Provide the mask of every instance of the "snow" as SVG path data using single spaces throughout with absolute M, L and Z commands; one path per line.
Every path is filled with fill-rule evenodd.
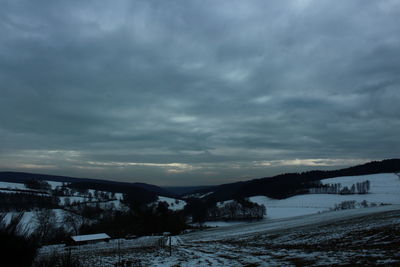
M 168 208 L 174 211 L 181 210 L 183 210 L 186 204 L 186 201 L 180 200 L 178 199 L 161 196 L 159 196 L 158 199 L 157 203 L 160 202 L 167 202 L 169 206 Z
M 250 223 L 252 222 L 238 221 L 206 221 L 208 222 L 204 222 L 203 225 L 209 227 L 225 227 L 230 226 L 243 224 Z
M 98 234 L 83 235 L 75 236 L 71 236 L 72 239 L 77 242 L 87 241 L 91 241 L 104 239 L 108 239 L 111 237 L 104 233 L 100 233 Z
M 18 226 L 22 232 L 31 233 L 35 230 L 36 226 L 36 223 L 34 219 L 35 212 L 31 211 L 25 211 L 27 212 L 23 212 L 23 215 L 21 220 Z M 6 212 L 3 221 L 5 224 L 9 224 L 10 223 L 12 218 L 18 214 L 20 214 L 17 212 Z
M 219 208 L 223 207 L 227 204 L 234 202 L 234 200 L 225 200 L 227 201 L 217 202 L 216 206 Z
M 84 266 L 100 267 L 109 267 L 116 266 L 118 262 L 122 262 L 124 266 L 294 266 L 369 265 L 374 266 L 378 263 L 389 265 L 398 265 L 397 249 L 398 237 L 393 235 L 386 239 L 385 231 L 397 230 L 400 222 L 400 205 L 391 205 L 370 208 L 336 211 L 306 216 L 283 219 L 268 220 L 222 228 L 217 228 L 171 237 L 171 248 L 168 237 L 158 236 L 143 237 L 131 240 L 117 239 L 89 245 L 70 247 L 55 245 L 42 247 L 39 252 L 39 257 L 49 255 L 55 251 L 59 253 L 66 252 L 71 253 L 82 261 Z M 160 246 L 160 241 L 164 241 L 167 246 Z
M 339 183 L 343 186 L 351 187 L 351 185 L 368 180 L 370 181 L 370 192 L 368 195 L 370 198 L 373 194 L 375 200 L 379 198 L 381 202 L 384 202 L 400 204 L 400 199 L 399 195 L 400 189 L 400 178 L 396 174 L 390 173 L 383 173 L 381 174 L 377 174 L 357 176 L 348 176 L 326 179 L 320 181 L 324 184 L 330 184 Z
M 123 200 L 123 193 L 115 193 L 115 198 L 118 200 Z
M 23 213 L 23 214 L 22 218 L 18 226 L 20 227 L 22 231 L 24 231 L 28 234 L 32 234 L 35 230 L 37 228 L 36 215 L 37 211 L 26 211 L 21 213 Z M 70 231 L 64 223 L 64 216 L 70 212 L 60 209 L 53 209 L 51 210 L 55 213 L 56 223 L 57 223 L 56 227 L 63 227 L 65 230 Z M 3 219 L 6 224 L 10 223 L 12 217 L 18 214 L 18 212 L 6 212 L 5 215 L 4 219 Z M 72 213 L 73 216 L 79 216 L 77 215 L 76 215 Z
M 192 242 L 216 240 L 223 240 L 228 238 L 253 235 L 257 235 L 261 232 L 283 230 L 296 227 L 339 221 L 343 219 L 348 219 L 372 214 L 380 212 L 393 211 L 400 210 L 400 205 L 387 205 L 385 206 L 371 207 L 365 208 L 345 210 L 325 212 L 323 213 L 301 216 L 279 219 L 265 219 L 251 223 L 247 223 L 229 226 L 230 227 L 221 227 L 208 230 L 189 233 L 181 236 L 181 238 L 184 242 L 188 240 Z
M 199 198 L 203 198 L 210 195 L 214 193 L 215 192 L 210 192 L 203 194 L 199 196 Z
M 46 181 L 51 187 L 51 189 L 56 189 L 56 187 L 60 187 L 64 184 L 62 182 L 52 181 L 46 180 Z
M 351 201 L 362 202 L 364 199 L 370 203 L 382 204 L 380 203 L 391 204 L 400 204 L 400 180 L 397 175 L 389 173 L 382 174 L 378 174 L 358 176 L 353 176 L 325 179 L 321 181 L 324 184 L 329 184 L 340 183 L 344 186 L 350 186 L 358 182 L 369 180 L 371 188 L 369 194 L 353 194 L 349 195 L 329 194 L 311 194 L 299 195 L 280 200 L 276 199 L 272 199 L 264 196 L 254 196 L 249 198 L 249 200 L 255 203 L 264 205 L 267 209 L 267 219 L 277 219 L 312 214 L 327 211 L 343 201 Z
M 27 189 L 31 190 L 33 189 L 26 188 L 25 184 L 23 183 L 4 182 L 3 182 L 0 182 L 0 188 L 20 189 L 22 189 L 26 190 Z M 52 189 L 54 189 L 58 186 L 62 186 L 62 182 L 53 181 L 43 180 L 46 182 L 50 185 Z
M 18 189 L 22 189 L 25 190 L 27 189 L 23 183 L 18 183 L 4 182 L 0 182 L 0 188 Z
M 55 251 L 59 252 L 63 251 L 67 251 L 72 248 L 79 249 L 79 252 L 90 252 L 96 250 L 102 250 L 100 251 L 108 250 L 115 250 L 119 247 L 121 248 L 119 249 L 136 248 L 151 247 L 158 246 L 160 240 L 166 240 L 166 238 L 162 236 L 144 236 L 139 238 L 131 239 L 112 239 L 107 242 L 101 242 L 76 246 L 67 247 L 64 245 L 51 245 L 45 246 L 41 248 L 39 253 L 44 254 L 50 254 Z M 181 239 L 177 240 L 171 239 L 175 243 L 182 242 L 179 240 Z
M 120 200 L 111 200 L 109 201 L 97 202 L 93 202 L 86 204 L 89 205 L 93 206 L 100 205 L 98 206 L 102 209 L 110 209 L 122 211 L 125 211 L 129 208 L 123 204 Z
M 88 200 L 88 198 L 77 196 L 60 196 L 62 197 L 58 197 L 60 201 L 60 205 L 65 205 L 65 200 L 68 199 L 70 200 L 70 204 L 72 204 L 74 202 L 87 202 Z

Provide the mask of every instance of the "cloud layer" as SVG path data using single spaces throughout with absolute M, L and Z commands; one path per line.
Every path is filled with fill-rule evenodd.
M 23 170 L 164 184 L 212 184 L 238 179 L 261 177 L 285 171 L 319 167 L 346 166 L 372 159 L 399 157 L 400 143 L 400 2 L 389 0 L 313 1 L 309 0 L 287 1 L 207 1 L 5 1 L 0 11 L 0 153 L 0 168 Z

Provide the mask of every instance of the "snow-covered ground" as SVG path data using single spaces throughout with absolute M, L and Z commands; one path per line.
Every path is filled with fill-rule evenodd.
M 16 189 L 20 189 L 25 190 L 27 189 L 23 183 L 18 183 L 4 182 L 0 182 L 0 188 Z
M 252 222 L 236 221 L 207 221 L 202 224 L 202 225 L 208 227 L 225 227 L 229 226 L 238 225 L 249 223 L 251 223 Z M 193 226 L 198 227 L 201 225 L 194 223 Z
M 400 178 L 396 174 L 390 173 L 381 173 L 383 174 L 378 174 L 355 176 L 348 176 L 326 179 L 320 181 L 324 184 L 332 184 L 339 183 L 343 186 L 351 187 L 351 185 L 369 180 L 370 182 L 370 191 L 367 198 L 370 198 L 370 201 L 393 203 L 400 204 Z
M 184 209 L 185 205 L 186 205 L 186 201 L 185 201 L 178 199 L 161 196 L 159 196 L 158 199 L 157 203 L 160 202 L 164 202 L 168 203 L 169 207 L 168 208 L 175 211 Z
M 34 219 L 35 212 L 33 211 L 25 211 L 27 212 L 23 212 L 22 218 L 18 226 L 19 226 L 22 231 L 27 233 L 31 233 L 35 230 L 36 226 L 36 223 Z M 8 212 L 4 214 L 5 216 L 2 223 L 9 224 L 12 218 L 18 214 L 17 212 Z
M 315 214 L 328 211 L 334 208 L 336 204 L 346 201 L 356 201 L 358 204 L 365 200 L 369 204 L 374 203 L 378 205 L 382 204 L 400 204 L 400 179 L 396 174 L 390 173 L 384 173 L 369 175 L 340 177 L 321 180 L 322 184 L 334 184 L 339 183 L 343 186 L 351 187 L 354 184 L 363 182 L 367 180 L 370 181 L 370 190 L 368 194 L 353 194 L 349 195 L 331 194 L 310 194 L 298 195 L 284 199 L 274 199 L 264 196 L 254 196 L 249 198 L 250 201 L 258 204 L 262 204 L 266 207 L 267 211 L 266 219 L 280 219 L 306 215 Z M 205 222 L 204 226 L 217 227 L 221 227 L 247 223 L 245 222 L 217 222 Z M 217 203 L 217 206 L 221 206 L 232 201 L 231 199 L 226 201 Z
M 311 225 L 316 225 L 320 223 L 324 223 L 338 221 L 342 219 L 358 217 L 381 212 L 400 210 L 400 205 L 387 205 L 385 206 L 371 207 L 359 209 L 341 210 L 301 216 L 278 219 L 266 219 L 249 223 L 238 224 L 225 227 L 214 228 L 199 232 L 194 232 L 183 235 L 181 240 L 200 241 L 221 240 L 234 237 L 256 235 L 262 232 L 281 230 L 289 228 Z
M 80 203 L 85 203 L 88 205 L 96 205 L 103 209 L 123 210 L 128 209 L 121 201 L 123 198 L 123 193 L 117 193 L 113 194 L 110 192 L 92 190 L 94 189 L 90 189 L 84 194 L 74 190 L 70 190 L 71 196 L 58 196 L 60 207 Z M 19 225 L 20 228 L 28 233 L 33 233 L 37 226 L 35 214 L 39 211 L 35 210 L 25 211 L 24 210 L 22 219 Z M 25 187 L 24 183 L 0 182 L 0 188 L 0 192 L 5 193 L 11 193 L 20 192 L 17 190 L 25 190 L 36 191 Z M 66 228 L 64 221 L 65 214 L 70 212 L 60 209 L 53 209 L 55 214 L 56 224 L 57 227 L 63 227 L 67 231 L 72 230 Z M 13 216 L 18 213 L 12 211 L 10 212 L 4 212 L 5 215 L 4 222 L 8 224 Z M 63 182 L 49 181 L 45 181 L 50 184 L 52 190 L 62 186 Z M 49 191 L 44 195 L 51 195 L 51 191 Z M 109 199 L 103 197 L 108 195 Z M 43 190 L 35 190 L 38 191 L 43 192 Z M 74 216 L 79 216 L 74 214 L 70 213 Z M 83 221 L 82 219 L 77 221 Z
M 54 250 L 60 253 L 71 250 L 73 257 L 78 257 L 85 266 L 100 267 L 108 267 L 115 266 L 118 261 L 135 266 L 272 266 L 327 266 L 331 265 L 360 266 L 397 266 L 400 262 L 400 254 L 397 249 L 400 242 L 400 204 L 359 209 L 344 210 L 284 219 L 266 220 L 251 224 L 240 225 L 195 232 L 172 238 L 172 248 L 159 246 L 161 240 L 165 244 L 169 244 L 168 239 L 160 237 L 146 237 L 134 240 L 113 240 L 108 243 L 102 243 L 71 248 L 66 250 L 64 246 L 50 246 L 42 248 L 39 256 L 45 256 L 51 254 Z
M 33 233 L 37 227 L 36 213 L 39 211 L 26 211 L 21 213 L 23 213 L 23 215 L 18 227 L 22 228 L 20 229 L 28 234 L 29 234 Z M 67 227 L 64 222 L 65 215 L 70 213 L 64 210 L 60 209 L 51 209 L 54 213 L 56 225 L 56 227 L 62 227 L 68 231 L 72 229 L 67 228 Z M 8 212 L 5 215 L 3 223 L 7 224 L 11 221 L 12 217 L 18 214 L 18 212 Z M 77 216 L 79 215 L 71 214 L 73 216 Z
M 58 197 L 60 201 L 59 204 L 62 205 L 66 205 L 66 199 L 70 200 L 69 201 L 69 204 L 80 202 L 84 202 L 88 201 L 88 198 L 84 197 L 76 196 L 62 196 Z
M 370 190 L 368 194 L 353 194 L 349 195 L 329 194 L 311 194 L 299 195 L 280 200 L 270 198 L 263 196 L 254 196 L 249 198 L 249 200 L 256 203 L 265 205 L 267 209 L 267 219 L 274 219 L 291 217 L 317 213 L 327 211 L 335 207 L 335 204 L 338 204 L 344 201 L 352 201 L 361 202 L 365 199 L 368 203 L 385 204 L 400 204 L 400 180 L 398 176 L 392 173 L 385 173 L 383 174 L 378 174 L 358 176 L 351 176 L 325 179 L 321 181 L 324 184 L 330 184 L 341 183 L 341 185 L 350 187 L 358 182 L 370 181 Z
M 18 189 L 22 189 L 25 190 L 27 189 L 32 190 L 28 188 L 27 188 L 24 183 L 20 183 L 6 182 L 0 182 L 0 188 Z M 51 186 L 51 189 L 55 189 L 57 187 L 62 186 L 63 183 L 61 182 L 53 181 L 43 180 L 46 182 Z
M 49 185 L 50 183 L 51 189 L 57 189 L 55 188 L 60 187 L 64 184 L 62 182 L 54 181 L 50 181 L 46 180 L 46 181 Z M 68 184 L 67 182 L 66 184 Z

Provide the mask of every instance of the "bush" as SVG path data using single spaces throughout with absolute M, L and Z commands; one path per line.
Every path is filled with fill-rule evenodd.
M 14 267 L 25 267 L 31 266 L 36 254 L 38 246 L 35 240 L 31 237 L 21 231 L 18 226 L 22 218 L 22 214 L 18 214 L 12 218 L 9 224 L 4 224 L 4 215 L 0 217 L 0 250 L 2 255 L 0 260 L 1 266 Z

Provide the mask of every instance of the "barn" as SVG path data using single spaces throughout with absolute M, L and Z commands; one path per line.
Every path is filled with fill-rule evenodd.
M 71 236 L 67 243 L 70 245 L 80 245 L 94 243 L 106 241 L 107 243 L 110 239 L 110 236 L 105 233 L 100 233 L 96 234 L 84 235 Z

